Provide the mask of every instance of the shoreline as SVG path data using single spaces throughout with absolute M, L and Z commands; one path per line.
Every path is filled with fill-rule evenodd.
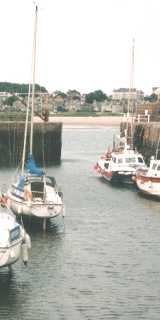
M 65 127 L 72 126 L 111 126 L 109 127 L 116 126 L 120 126 L 120 124 L 122 120 L 122 116 L 109 116 L 103 117 L 105 116 L 99 117 L 91 117 L 93 116 L 85 117 L 61 117 L 55 116 L 57 117 L 50 117 L 49 119 L 49 123 L 62 123 Z M 37 117 L 35 117 L 34 120 L 36 122 L 42 122 L 44 121 Z

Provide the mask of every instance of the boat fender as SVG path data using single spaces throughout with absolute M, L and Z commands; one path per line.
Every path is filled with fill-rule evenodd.
M 7 205 L 8 197 L 6 195 L 2 195 L 2 197 L 0 199 L 0 204 L 3 208 L 4 207 Z
M 32 201 L 32 192 L 30 190 L 26 189 L 24 192 L 24 199 L 27 201 Z
M 22 243 L 21 250 L 22 259 L 25 266 L 26 265 L 28 264 L 29 255 L 28 254 L 28 250 L 27 243 L 23 242 L 25 243 Z
M 65 217 L 66 215 L 66 213 L 65 206 L 63 206 L 62 216 Z
M 62 198 L 60 199 L 63 199 L 63 193 L 60 191 L 58 191 L 58 195 Z

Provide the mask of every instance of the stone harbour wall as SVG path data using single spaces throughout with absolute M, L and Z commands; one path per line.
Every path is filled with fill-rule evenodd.
M 134 123 L 133 126 L 133 145 L 138 151 L 142 153 L 146 162 L 149 163 L 150 157 L 152 156 L 156 157 L 157 154 L 157 159 L 160 159 L 160 123 L 158 122 L 151 122 L 149 123 Z M 124 134 L 124 130 L 127 128 L 129 140 L 132 134 L 131 133 L 131 124 L 123 123 L 122 122 L 120 126 L 120 130 L 122 137 Z
M 62 123 L 48 123 L 42 122 L 44 123 L 35 123 L 34 126 L 33 149 L 33 154 L 35 159 L 39 165 L 49 166 L 56 163 L 60 163 L 61 159 L 62 137 Z M 10 121 L 12 122 L 0 122 L 0 166 L 5 166 L 14 167 L 21 163 L 24 137 L 24 130 L 25 122 L 16 122 Z M 29 151 L 29 132 L 27 138 L 27 155 Z M 28 133 L 31 126 L 29 124 Z

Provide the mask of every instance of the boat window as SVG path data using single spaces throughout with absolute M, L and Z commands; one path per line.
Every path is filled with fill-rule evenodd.
M 109 166 L 109 163 L 105 163 L 104 166 L 107 170 Z
M 56 185 L 56 181 L 54 177 L 47 176 L 46 179 L 46 184 L 49 185 L 53 186 L 54 188 Z
M 127 157 L 126 159 L 125 157 L 125 162 L 128 163 L 135 163 L 136 161 L 135 157 Z
M 118 158 L 118 163 L 120 163 L 118 164 L 123 163 L 123 158 Z
M 155 162 L 152 166 L 152 170 L 155 170 L 156 166 Z
M 43 199 L 44 191 L 44 182 L 38 181 L 33 181 L 35 182 L 31 182 L 31 186 L 32 196 L 34 198 L 39 198 Z
M 158 172 L 160 169 L 160 165 L 158 165 L 157 168 Z
M 113 157 L 112 160 L 115 164 L 116 162 L 116 157 Z
M 21 227 L 17 226 L 15 228 L 10 231 L 10 240 L 11 242 L 17 240 L 20 236 L 20 228 Z
M 139 163 L 143 163 L 143 158 L 139 157 L 138 156 L 138 161 Z

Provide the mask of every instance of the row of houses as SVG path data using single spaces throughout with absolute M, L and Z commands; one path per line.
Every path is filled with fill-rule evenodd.
M 120 113 L 133 112 L 138 113 L 144 105 L 144 111 L 146 108 L 146 104 L 144 101 L 144 95 L 143 91 L 135 89 L 131 90 L 127 88 L 121 88 L 119 89 L 114 89 L 112 93 L 111 98 L 100 102 L 95 100 L 91 104 L 86 103 L 86 94 L 81 94 L 76 91 L 70 91 L 70 94 L 52 93 L 53 94 L 43 93 L 36 93 L 35 102 L 35 110 L 40 113 L 43 109 L 48 109 L 50 113 L 54 113 L 63 111 L 86 111 L 105 112 Z M 12 93 L 0 92 L 0 111 L 3 111 L 7 109 L 24 111 L 26 110 L 27 100 L 28 99 L 26 95 L 18 94 L 19 93 L 14 94 L 15 99 L 13 101 L 12 105 L 6 103 L 7 99 L 14 96 Z M 160 88 L 153 88 L 152 93 L 158 94 L 157 95 L 160 100 Z

